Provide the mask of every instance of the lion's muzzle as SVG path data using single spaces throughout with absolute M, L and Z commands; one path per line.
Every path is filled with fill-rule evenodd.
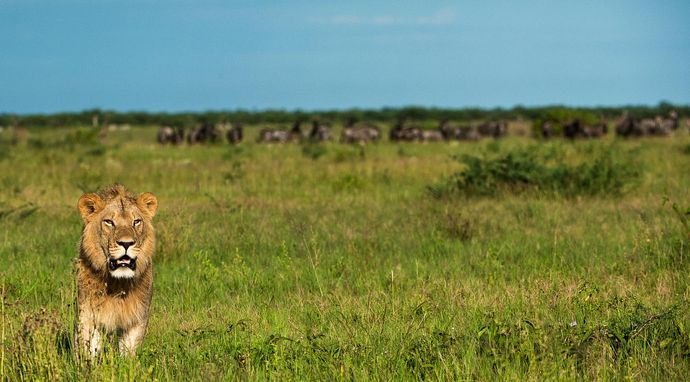
M 133 272 L 136 268 L 136 258 L 132 258 L 126 254 L 117 258 L 111 257 L 108 262 L 110 271 L 114 271 L 120 268 L 130 268 Z

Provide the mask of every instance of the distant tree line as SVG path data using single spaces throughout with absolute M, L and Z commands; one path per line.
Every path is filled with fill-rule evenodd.
M 401 120 L 434 121 L 450 120 L 457 121 L 500 120 L 539 120 L 552 119 L 556 116 L 587 115 L 589 119 L 606 119 L 619 118 L 625 110 L 633 118 L 651 118 L 657 115 L 667 115 L 669 111 L 675 110 L 681 118 L 690 116 L 690 105 L 674 105 L 668 102 L 662 102 L 655 106 L 585 107 L 581 108 L 556 105 L 552 106 L 534 107 L 516 106 L 512 108 L 494 108 L 490 109 L 476 108 L 436 108 L 414 107 L 312 111 L 264 110 L 260 111 L 238 110 L 169 113 L 136 111 L 124 112 L 96 109 L 74 112 L 47 114 L 0 114 L 0 126 L 52 127 L 99 124 L 164 125 L 187 127 L 207 123 L 241 123 L 245 124 L 282 123 L 317 120 L 339 123 L 344 123 L 350 120 L 378 122 L 392 122 Z

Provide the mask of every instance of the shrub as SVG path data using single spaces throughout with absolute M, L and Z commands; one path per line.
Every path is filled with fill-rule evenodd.
M 525 191 L 551 193 L 567 196 L 588 195 L 617 195 L 623 193 L 629 183 L 639 177 L 638 166 L 628 160 L 615 157 L 610 149 L 606 148 L 591 153 L 588 160 L 577 163 L 566 159 L 560 150 L 545 150 L 537 146 L 531 146 L 510 151 L 506 153 L 487 154 L 479 156 L 463 155 L 453 157 L 466 168 L 429 187 L 430 193 L 436 197 L 443 197 L 452 194 L 459 194 L 479 196 L 493 196 L 503 192 L 520 193 Z

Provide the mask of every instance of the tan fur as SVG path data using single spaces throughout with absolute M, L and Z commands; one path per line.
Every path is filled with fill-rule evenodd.
M 153 194 L 145 193 L 135 197 L 121 185 L 114 185 L 95 194 L 85 194 L 79 199 L 78 206 L 84 225 L 79 251 L 79 257 L 76 263 L 79 320 L 76 336 L 79 350 L 84 351 L 92 357 L 96 356 L 101 349 L 102 339 L 105 334 L 112 333 L 119 335 L 119 349 L 122 354 L 133 354 L 143 339 L 148 322 L 153 282 L 152 260 L 155 248 L 155 238 L 152 219 L 157 209 L 157 200 Z M 136 259 L 136 269 L 111 270 L 108 262 L 127 258 L 123 255 Z

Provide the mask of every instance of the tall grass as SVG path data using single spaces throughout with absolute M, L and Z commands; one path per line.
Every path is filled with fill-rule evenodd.
M 29 140 L 0 159 L 0 246 L 2 306 L 2 380 L 298 380 L 589 380 L 594 379 L 685 380 L 690 372 L 689 256 L 687 242 L 679 239 L 678 215 L 662 199 L 663 195 L 685 207 L 690 196 L 689 158 L 680 149 L 689 143 L 687 137 L 633 142 L 550 142 L 535 148 L 518 137 L 499 142 L 448 144 L 376 144 L 358 148 L 326 142 L 321 149 L 287 145 L 254 145 L 249 126 L 247 142 L 238 147 L 223 146 L 165 147 L 156 145 L 154 128 L 135 128 L 102 138 L 102 155 L 87 155 L 90 143 L 38 148 L 29 141 L 61 142 L 74 131 L 29 131 Z M 90 365 L 72 359 L 75 291 L 72 266 L 82 225 L 74 204 L 82 192 L 120 181 L 138 192 L 152 191 L 159 197 L 154 293 L 149 330 L 136 358 L 120 358 L 112 348 Z M 462 189 L 454 182 L 448 197 L 431 198 L 426 186 L 467 173 L 475 159 L 479 161 Z

